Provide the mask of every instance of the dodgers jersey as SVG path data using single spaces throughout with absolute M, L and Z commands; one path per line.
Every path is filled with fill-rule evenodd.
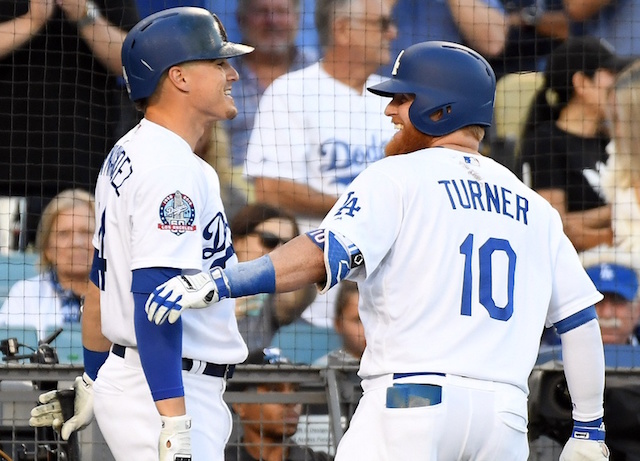
M 491 159 L 444 148 L 431 148 L 409 154 L 389 157 L 372 165 L 355 180 L 324 220 L 321 226 L 343 235 L 354 243 L 364 255 L 364 265 L 350 274 L 350 278 L 359 282 L 361 315 L 367 343 L 359 373 L 363 378 L 394 372 L 439 372 L 511 384 L 528 393 L 527 380 L 536 359 L 543 327 L 561 320 L 603 299 L 581 265 L 576 251 L 564 233 L 560 217 L 549 203 L 525 185 L 506 168 Z
M 275 80 L 261 97 L 247 151 L 245 174 L 250 177 L 282 178 L 304 184 L 322 193 L 339 197 L 358 174 L 370 164 L 384 157 L 384 148 L 395 132 L 390 119 L 384 115 L 384 110 L 389 101 L 368 92 L 365 88 L 381 82 L 383 78 L 378 75 L 371 75 L 360 93 L 338 81 L 324 71 L 319 62 L 300 70 L 288 73 Z M 318 326 L 331 328 L 336 292 L 335 288 L 324 295 L 318 295 L 311 305 L 303 312 L 302 317 Z M 321 218 L 298 216 L 297 220 L 301 233 L 317 228 Z
M 382 76 L 373 75 L 368 78 L 362 93 L 336 80 L 324 71 L 319 61 L 306 68 L 286 74 L 275 80 L 262 96 L 249 142 L 245 172 L 248 177 L 282 178 L 305 184 L 320 192 L 338 197 L 360 172 L 370 164 L 384 157 L 384 148 L 395 132 L 389 118 L 384 115 L 384 110 L 389 101 L 368 92 L 365 88 L 381 82 Z M 316 228 L 321 219 L 316 219 L 307 224 L 301 222 L 301 233 Z
M 122 138 L 109 153 L 100 171 L 96 188 L 96 231 L 93 240 L 101 265 L 99 279 L 102 331 L 110 341 L 127 346 L 137 346 L 133 317 L 134 302 L 131 290 L 133 269 L 164 267 L 195 271 L 206 271 L 215 266 L 225 267 L 237 263 L 221 198 L 219 180 L 213 168 L 193 153 L 187 142 L 174 133 L 144 118 L 140 123 Z M 186 310 L 182 315 L 184 357 L 218 363 L 240 363 L 246 358 L 247 350 L 237 327 L 233 300 L 227 299 L 210 308 Z

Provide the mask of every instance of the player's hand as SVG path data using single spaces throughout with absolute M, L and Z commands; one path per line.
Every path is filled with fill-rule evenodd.
M 587 423 L 583 423 L 575 421 L 571 437 L 565 445 L 558 460 L 563 461 L 609 461 L 609 450 L 604 441 L 605 435 L 604 423 L 600 420 Z
M 75 396 L 73 400 L 73 416 L 65 421 L 63 414 L 62 394 L 68 390 L 57 391 L 57 390 L 50 391 L 39 396 L 40 405 L 34 407 L 31 411 L 31 417 L 29 421 L 30 426 L 37 427 L 46 427 L 50 426 L 60 433 L 63 440 L 68 440 L 72 433 L 83 429 L 89 425 L 93 419 L 93 381 L 85 372 L 83 375 L 76 378 L 72 389 Z
M 156 288 L 150 295 L 145 305 L 145 309 L 149 321 L 154 322 L 159 325 L 168 320 L 170 324 L 176 322 L 184 309 L 195 308 L 203 308 L 230 296 L 229 289 L 226 277 L 220 268 L 215 268 L 209 273 L 203 272 L 193 275 L 181 275 L 174 277 Z
M 191 419 L 188 415 L 171 417 L 161 416 L 162 422 L 162 428 L 159 440 L 159 461 L 192 461 L 191 450 L 190 432 L 191 426 Z

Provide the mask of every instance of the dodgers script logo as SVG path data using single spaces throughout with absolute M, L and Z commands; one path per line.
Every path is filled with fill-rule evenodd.
M 160 205 L 159 212 L 161 223 L 158 224 L 158 229 L 170 231 L 176 235 L 181 235 L 188 231 L 195 231 L 197 226 L 193 225 L 195 217 L 195 209 L 192 200 L 187 196 L 178 191 L 165 197 Z

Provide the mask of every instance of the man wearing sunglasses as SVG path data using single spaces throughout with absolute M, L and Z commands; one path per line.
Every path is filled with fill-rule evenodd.
M 393 127 L 383 114 L 383 102 L 366 91 L 366 87 L 376 84 L 383 77 L 373 74 L 380 66 L 391 61 L 390 44 L 398 32 L 391 19 L 390 0 L 318 0 L 315 6 L 316 24 L 323 52 L 323 60 L 301 70 L 287 73 L 274 81 L 261 97 L 248 147 L 244 173 L 254 183 L 256 200 L 286 209 L 295 215 L 302 232 L 316 228 L 323 217 L 354 178 L 370 164 L 382 158 L 385 145 L 393 135 Z M 326 294 L 318 296 L 302 317 L 317 327 L 332 328 L 335 289 Z
M 250 352 L 260 351 L 269 346 L 275 334 L 281 326 L 287 325 L 298 319 L 303 310 L 315 299 L 316 291 L 312 284 L 291 292 L 274 294 L 258 294 L 237 299 L 235 312 L 239 330 Z M 249 261 L 265 255 L 299 235 L 298 225 L 294 217 L 283 210 L 266 204 L 255 203 L 246 205 L 231 219 L 229 225 L 233 241 L 233 246 L 239 262 Z

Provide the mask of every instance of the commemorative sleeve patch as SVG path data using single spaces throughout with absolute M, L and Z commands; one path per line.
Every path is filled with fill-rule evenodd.
M 158 229 L 163 230 L 167 230 L 176 235 L 181 235 L 187 232 L 195 231 L 196 227 L 193 223 L 195 219 L 195 208 L 191 199 L 186 195 L 177 190 L 177 191 L 165 197 L 160 205 L 159 210 L 160 223 L 158 223 Z

